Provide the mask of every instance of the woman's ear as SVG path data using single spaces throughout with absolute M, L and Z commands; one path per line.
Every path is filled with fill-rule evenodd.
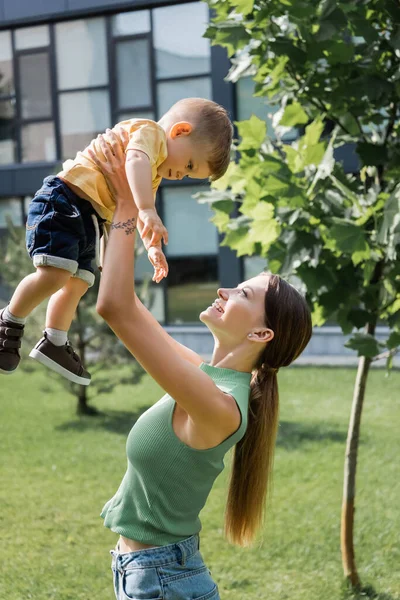
M 272 329 L 266 328 L 262 328 L 264 329 L 256 329 L 251 331 L 248 335 L 248 340 L 262 343 L 271 342 L 274 337 L 274 332 Z
M 189 135 L 193 131 L 193 127 L 190 122 L 183 121 L 179 121 L 181 122 L 174 123 L 171 128 L 169 134 L 172 139 L 174 139 L 178 137 Z

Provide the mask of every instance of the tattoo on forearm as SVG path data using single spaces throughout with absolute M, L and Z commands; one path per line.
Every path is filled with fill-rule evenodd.
M 128 235 L 133 234 L 136 228 L 136 220 L 135 218 L 131 218 L 124 222 L 113 222 L 111 225 L 111 229 L 122 229 L 124 230 L 126 235 Z

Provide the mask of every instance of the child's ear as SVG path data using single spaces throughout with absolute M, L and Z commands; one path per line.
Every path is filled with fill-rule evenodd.
M 170 136 L 173 140 L 177 137 L 190 135 L 193 129 L 193 127 L 190 122 L 182 121 L 176 123 L 171 127 L 170 132 Z

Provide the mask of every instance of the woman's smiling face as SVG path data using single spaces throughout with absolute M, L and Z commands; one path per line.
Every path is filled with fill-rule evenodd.
M 218 297 L 211 306 L 210 306 L 200 314 L 200 320 L 209 328 L 211 332 L 223 334 L 223 336 L 232 340 L 242 341 L 252 333 L 266 328 L 265 321 L 265 295 L 268 283 L 268 274 L 261 274 L 240 284 L 235 288 L 220 288 L 218 291 Z

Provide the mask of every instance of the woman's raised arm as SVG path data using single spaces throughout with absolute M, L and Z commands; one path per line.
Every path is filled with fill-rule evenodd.
M 223 429 L 230 433 L 237 428 L 238 410 L 233 400 L 216 387 L 211 378 L 190 361 L 183 357 L 174 349 L 166 338 L 167 334 L 157 322 L 157 327 L 134 293 L 134 251 L 137 210 L 132 197 L 124 193 L 116 197 L 117 205 L 106 250 L 97 305 L 97 310 L 128 349 L 143 367 L 157 382 L 190 416 L 196 424 L 207 429 L 210 433 L 214 430 L 217 435 Z M 118 153 L 117 148 L 112 155 L 110 148 L 104 148 L 103 152 L 109 165 L 109 175 Z M 116 165 L 112 178 L 117 173 L 121 174 Z

